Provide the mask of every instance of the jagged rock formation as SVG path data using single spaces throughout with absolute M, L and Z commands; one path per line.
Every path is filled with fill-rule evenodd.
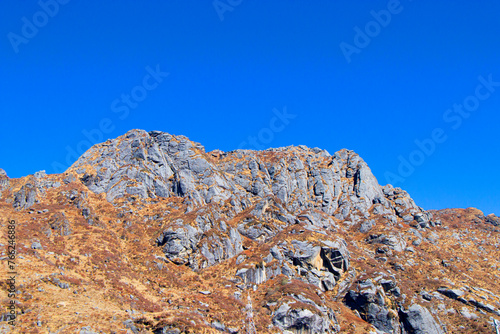
M 412 220 L 415 215 L 423 212 L 404 191 L 390 187 L 382 188 L 364 161 L 352 151 L 342 150 L 332 156 L 324 150 L 307 148 L 302 146 L 267 150 L 261 152 L 242 150 L 225 153 L 217 151 L 207 154 L 200 144 L 191 142 L 187 138 L 154 131 L 149 133 L 141 130 L 133 130 L 118 139 L 94 146 L 71 166 L 70 171 L 76 171 L 85 185 L 95 193 L 105 193 L 109 202 L 128 194 L 143 198 L 182 196 L 187 198 L 191 204 L 197 207 L 230 199 L 234 201 L 236 213 L 249 204 L 248 198 L 274 196 L 292 213 L 311 208 L 316 208 L 339 219 L 359 220 L 358 216 L 366 218 L 370 216 L 369 209 L 375 204 L 376 213 L 404 217 L 409 214 Z
M 0 213 L 19 222 L 22 258 L 20 262 L 29 277 L 19 301 L 19 326 L 25 331 L 33 327 L 86 332 L 122 328 L 131 332 L 174 333 L 245 333 L 246 296 L 250 296 L 253 321 L 259 333 L 430 333 L 486 331 L 489 316 L 499 316 L 498 257 L 490 252 L 499 246 L 498 232 L 499 218 L 473 209 L 461 210 L 424 211 L 403 189 L 379 185 L 366 163 L 353 151 L 341 150 L 332 155 L 324 150 L 299 146 L 256 151 L 206 152 L 203 146 L 186 138 L 157 131 L 132 130 L 120 137 L 94 146 L 78 159 L 64 174 L 48 175 L 42 172 L 20 179 L 11 179 L 0 169 Z M 96 320 L 85 298 L 90 295 L 98 301 L 94 306 L 109 317 L 107 321 Z M 67 319 L 53 314 L 40 303 L 66 308 Z M 81 312 L 94 320 L 90 322 L 81 317 Z

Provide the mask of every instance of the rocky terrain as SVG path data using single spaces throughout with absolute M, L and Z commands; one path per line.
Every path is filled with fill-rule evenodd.
M 472 208 L 424 211 L 403 189 L 379 185 L 366 163 L 353 151 L 341 150 L 332 155 L 325 150 L 300 146 L 254 151 L 246 150 L 206 152 L 203 146 L 184 137 L 156 131 L 133 130 L 120 137 L 94 146 L 79 158 L 65 173 L 48 175 L 43 171 L 21 178 L 10 178 L 0 169 L 0 244 L 1 248 L 0 333 L 394 333 L 495 333 L 494 319 L 500 319 L 500 218 Z M 8 241 L 9 221 L 16 221 L 16 326 L 9 325 Z

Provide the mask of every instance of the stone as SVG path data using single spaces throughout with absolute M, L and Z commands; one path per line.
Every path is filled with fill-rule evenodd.
M 472 320 L 479 318 L 476 313 L 471 312 L 466 306 L 462 307 L 460 311 L 459 311 L 462 316 L 467 319 Z
M 213 328 L 222 332 L 224 332 L 226 328 L 227 327 L 218 321 L 213 321 L 215 322 L 211 322 L 213 323 L 211 324 Z
M 378 243 L 386 245 L 393 250 L 399 252 L 403 252 L 406 247 L 406 243 L 404 239 L 399 236 L 394 235 L 390 235 L 380 234 L 378 235 L 370 235 L 367 240 L 368 243 L 373 243 L 377 244 Z
M 426 334 L 430 333 L 437 334 L 443 334 L 445 333 L 442 328 L 435 320 L 427 309 L 418 304 L 412 304 L 408 310 L 400 309 L 400 315 L 401 321 L 407 333 L 422 334 Z
M 438 292 L 452 299 L 456 299 L 455 300 L 464 295 L 464 291 L 457 289 L 451 289 L 443 287 L 437 289 Z
M 20 190 L 18 192 L 14 193 L 14 196 L 13 207 L 17 209 L 25 209 L 30 207 L 35 203 L 36 197 L 36 188 L 33 184 L 29 183 L 26 183 L 26 184 L 22 186 Z
M 494 214 L 489 214 L 491 215 L 487 215 L 485 218 L 486 223 L 488 223 L 494 226 L 500 226 L 500 217 L 495 216 Z
M 385 303 L 386 296 L 383 288 L 375 285 L 371 279 L 358 281 L 358 288 L 355 290 L 351 290 L 346 294 L 345 301 L 346 305 L 352 309 L 358 311 L 363 319 L 377 328 L 378 330 L 386 332 L 393 332 L 400 326 L 395 311 L 390 308 L 390 306 Z M 390 288 L 392 284 L 388 282 L 384 282 L 386 288 Z
M 289 330 L 295 332 L 324 333 L 328 329 L 329 325 L 325 319 L 319 315 L 312 312 L 308 309 L 294 309 L 290 307 L 288 303 L 283 303 L 276 311 L 273 316 L 273 324 L 283 330 Z
M 243 268 L 237 271 L 236 276 L 241 278 L 243 282 L 243 283 L 248 284 L 260 284 L 266 281 L 267 280 L 266 271 L 264 267 L 265 266 L 258 265 L 252 268 Z
M 372 228 L 375 224 L 374 220 L 372 219 L 368 220 L 365 220 L 361 225 L 359 230 L 361 233 L 365 233 L 372 229 Z
M 43 249 L 42 244 L 41 246 L 40 242 L 34 242 L 31 244 L 31 248 L 34 249 Z
M 487 312 L 494 313 L 498 315 L 500 313 L 499 311 L 495 309 L 495 307 L 489 304 L 486 304 L 482 302 L 476 300 L 472 298 L 469 298 L 467 301 L 472 305 L 476 307 L 481 310 L 483 310 Z
M 34 173 L 34 177 L 38 179 L 46 177 L 47 175 L 45 170 L 42 170 Z
M 168 259 L 177 264 L 190 264 L 190 257 L 199 241 L 201 236 L 201 231 L 189 225 L 184 225 L 182 226 L 172 227 L 164 231 L 157 239 L 157 245 L 163 247 L 164 254 Z

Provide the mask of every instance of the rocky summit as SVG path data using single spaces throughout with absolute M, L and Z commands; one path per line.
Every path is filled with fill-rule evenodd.
M 388 185 L 381 186 L 361 157 L 346 149 L 331 154 L 323 149 L 294 146 L 257 151 L 245 150 L 206 152 L 203 146 L 184 137 L 157 131 L 132 130 L 122 136 L 93 146 L 64 173 L 48 175 L 43 171 L 21 178 L 11 178 L 0 169 L 1 289 L 0 333 L 374 333 L 438 333 L 495 333 L 496 319 L 500 319 L 500 218 L 472 208 L 427 211 L 418 206 L 405 190 Z M 10 235 L 15 235 L 15 255 L 9 247 Z

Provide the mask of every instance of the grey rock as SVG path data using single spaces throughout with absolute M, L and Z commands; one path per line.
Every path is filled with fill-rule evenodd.
M 156 328 L 153 331 L 154 334 L 180 334 L 181 332 L 181 330 L 177 328 L 169 326 L 162 327 Z
M 58 282 L 57 284 L 59 288 L 64 289 L 68 289 L 70 287 L 68 283 L 62 282 Z
M 400 315 L 401 321 L 404 327 L 404 333 L 425 334 L 432 333 L 439 334 L 443 334 L 445 333 L 442 328 L 435 320 L 427 309 L 417 304 L 413 304 L 407 311 L 404 310 L 400 310 Z
M 427 292 L 423 291 L 419 294 L 423 297 L 422 298 L 428 301 L 431 301 L 434 297 L 433 295 Z
M 22 186 L 20 190 L 18 192 L 14 193 L 14 196 L 13 207 L 19 210 L 19 209 L 23 209 L 31 207 L 35 202 L 36 198 L 36 188 L 33 184 L 29 183 L 26 183 L 26 184 Z
M 45 170 L 42 170 L 34 173 L 34 177 L 38 179 L 46 177 L 47 175 Z
M 390 305 L 386 305 L 385 298 L 386 300 L 384 289 L 376 285 L 369 279 L 358 282 L 358 290 L 350 290 L 345 297 L 345 303 L 352 309 L 358 311 L 363 319 L 382 331 L 391 333 L 396 331 L 399 326 L 398 318 L 394 316 L 396 311 L 390 309 Z M 385 282 L 388 289 L 392 284 Z
M 476 307 L 481 310 L 499 315 L 500 314 L 499 310 L 496 310 L 495 307 L 489 304 L 486 304 L 476 300 L 472 298 L 471 297 L 468 301 L 470 304 Z
M 479 318 L 478 315 L 472 312 L 466 307 L 464 307 L 466 306 L 462 307 L 460 311 L 459 311 L 461 315 L 467 319 L 472 320 Z
M 279 248 L 277 246 L 273 246 L 270 251 L 271 255 L 276 259 L 279 261 L 282 261 L 283 259 L 283 254 Z
M 0 322 L 8 321 L 11 320 L 11 316 L 10 313 L 6 312 L 7 313 L 1 313 L 0 316 Z M 6 333 L 8 333 L 7 331 Z
M 392 214 L 395 210 L 392 203 L 396 203 L 405 212 L 426 214 L 415 205 L 407 193 L 398 188 L 381 187 L 364 161 L 352 151 L 342 150 L 331 156 L 325 150 L 289 147 L 267 150 L 263 152 L 282 152 L 289 153 L 278 163 L 271 164 L 262 160 L 263 156 L 255 151 L 239 150 L 227 153 L 219 152 L 225 156 L 235 155 L 239 160 L 226 159 L 215 162 L 208 155 L 200 144 L 192 142 L 182 136 L 175 136 L 157 131 L 132 130 L 119 138 L 95 145 L 78 159 L 68 172 L 75 172 L 81 175 L 82 182 L 92 191 L 98 193 L 105 192 L 109 201 L 128 195 L 143 197 L 157 197 L 182 196 L 190 199 L 194 205 L 203 205 L 207 203 L 234 198 L 259 196 L 263 199 L 272 194 L 293 211 L 297 212 L 310 208 L 309 201 L 316 208 L 328 214 L 345 219 L 352 214 L 354 209 L 367 216 L 372 205 L 377 205 L 376 214 Z M 312 156 L 329 162 L 328 168 L 319 167 Z M 83 175 L 85 165 L 92 165 L 95 174 Z M 254 215 L 260 220 L 263 211 Z M 281 217 L 289 220 L 285 214 Z
M 236 276 L 241 278 L 244 283 L 247 284 L 253 283 L 254 284 L 260 284 L 266 281 L 267 279 L 265 267 L 262 265 L 258 265 L 252 268 L 243 268 L 237 271 Z
M 266 237 L 272 236 L 272 231 L 271 231 L 262 224 L 257 223 L 257 224 L 252 220 L 245 223 L 242 223 L 238 225 L 238 232 L 242 235 L 253 240 L 256 240 L 263 239 Z
M 85 326 L 80 329 L 79 334 L 98 334 L 98 332 L 93 331 L 93 329 L 89 326 Z
M 212 265 L 233 257 L 239 254 L 243 249 L 241 236 L 236 229 L 232 228 L 226 233 L 214 233 L 204 237 L 195 247 L 199 249 L 201 254 L 208 260 L 207 265 L 211 266 Z
M 456 289 L 451 289 L 443 287 L 437 289 L 438 292 L 452 299 L 456 299 L 455 300 L 464 295 L 464 291 Z
M 292 309 L 288 303 L 283 303 L 276 311 L 273 316 L 273 324 L 283 330 L 288 330 L 296 332 L 325 333 L 329 326 L 328 322 L 321 316 L 312 312 L 308 309 Z
M 72 232 L 71 224 L 66 218 L 64 214 L 64 213 L 60 214 L 56 214 L 51 217 L 49 221 L 49 228 L 57 234 L 62 236 L 66 236 L 70 235 L 73 231 Z
M 374 220 L 372 219 L 368 220 L 365 220 L 361 225 L 359 230 L 361 233 L 365 233 L 372 229 L 372 228 L 375 224 Z
M 31 248 L 34 249 L 43 249 L 42 244 L 41 246 L 40 242 L 34 242 L 31 244 Z
M 500 226 L 500 217 L 495 216 L 494 214 L 489 214 L 491 215 L 487 215 L 485 218 L 486 223 L 492 224 L 494 226 Z
M 227 331 L 231 334 L 237 334 L 241 332 L 236 328 L 234 327 L 226 327 Z
M 72 174 L 70 174 L 64 177 L 66 178 L 63 179 L 63 183 L 66 184 L 68 184 L 72 182 L 76 181 L 76 179 L 74 175 Z
M 129 320 L 125 320 L 123 323 L 124 326 L 135 334 L 138 334 L 139 332 L 138 328 L 135 325 L 134 321 L 130 319 Z
M 215 322 L 211 322 L 213 323 L 211 324 L 213 328 L 222 332 L 224 332 L 226 328 L 227 327 L 218 321 L 213 321 Z
M 381 234 L 377 235 L 370 235 L 367 240 L 368 243 L 378 243 L 386 245 L 393 250 L 399 252 L 403 252 L 406 247 L 406 242 L 402 237 L 394 235 L 390 235 Z
M 163 250 L 166 257 L 176 264 L 190 264 L 190 257 L 199 241 L 201 236 L 201 231 L 189 225 L 184 225 L 182 226 L 172 227 L 164 231 L 157 239 L 157 246 L 163 246 Z

